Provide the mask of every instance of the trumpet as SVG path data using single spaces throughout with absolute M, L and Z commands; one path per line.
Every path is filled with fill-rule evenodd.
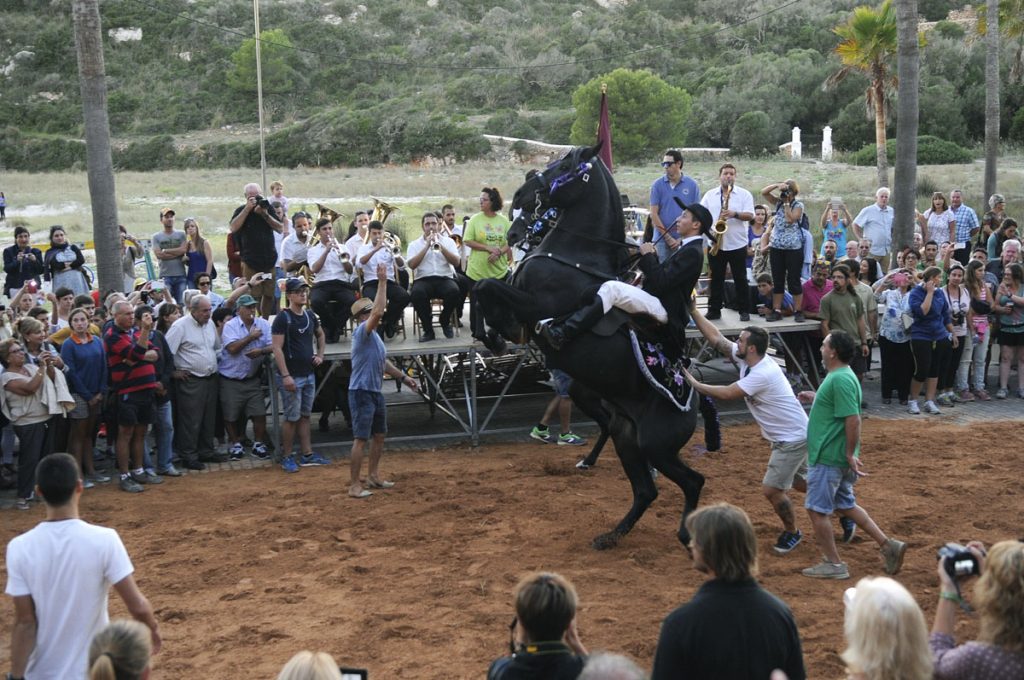
M 383 237 L 383 243 L 385 247 L 389 249 L 394 256 L 401 256 L 401 243 L 399 238 L 389 233 L 385 233 Z

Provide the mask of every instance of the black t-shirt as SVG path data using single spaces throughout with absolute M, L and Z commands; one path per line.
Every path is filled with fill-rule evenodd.
M 271 329 L 273 335 L 284 335 L 284 342 L 282 348 L 289 373 L 294 377 L 304 377 L 312 374 L 314 368 L 312 362 L 315 352 L 315 340 L 317 330 L 320 326 L 319 319 L 309 310 L 304 310 L 303 315 L 296 315 L 288 309 L 284 309 L 275 316 Z
M 803 680 L 806 676 L 798 630 L 789 608 L 780 600 L 759 586 L 754 579 L 731 583 L 715 580 L 705 583 L 689 602 L 669 614 L 663 622 L 655 656 L 651 680 L 673 680 L 685 673 L 685 677 L 695 680 L 766 680 L 774 669 L 783 669 L 791 680 Z
M 535 654 L 522 650 L 511 657 L 503 657 L 492 662 L 487 675 L 487 680 L 575 680 L 582 671 L 587 659 L 583 656 L 576 655 L 563 643 L 542 643 L 543 649 Z
M 264 272 L 273 272 L 277 257 L 274 230 L 269 222 L 253 210 L 247 216 L 242 226 L 234 235 L 234 241 L 239 251 L 242 262 L 254 270 Z M 232 216 L 232 221 L 245 209 L 244 204 L 236 209 Z

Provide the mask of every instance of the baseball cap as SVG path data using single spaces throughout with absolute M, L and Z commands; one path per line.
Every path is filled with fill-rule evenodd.
M 298 291 L 303 288 L 308 288 L 308 285 L 303 278 L 292 277 L 287 280 L 285 289 L 287 293 L 292 293 Z
M 170 215 L 175 215 L 176 213 L 174 209 L 167 207 L 165 207 L 160 210 L 160 218 L 162 218 L 169 214 Z
M 367 297 L 359 298 L 351 305 L 351 313 L 353 317 L 357 316 L 372 309 L 374 304 L 373 300 Z
M 248 294 L 243 294 L 245 295 L 240 296 L 236 302 L 236 306 L 243 307 L 254 306 L 258 304 L 257 300 L 253 296 Z

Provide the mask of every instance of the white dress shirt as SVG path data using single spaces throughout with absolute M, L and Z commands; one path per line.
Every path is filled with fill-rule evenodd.
M 354 281 L 357 277 L 355 269 L 349 274 L 345 269 L 336 250 L 331 249 L 324 261 L 323 265 L 319 272 L 314 272 L 314 285 L 323 282 L 336 280 L 346 282 Z M 307 256 L 310 267 L 319 260 L 327 246 L 318 243 L 308 249 Z
M 196 377 L 207 377 L 217 372 L 217 355 L 221 345 L 220 339 L 216 331 L 216 327 L 212 320 L 200 326 L 190 312 L 173 323 L 165 336 L 177 370 L 185 371 Z
M 280 250 L 280 258 L 282 265 L 284 260 L 290 260 L 296 262 L 306 262 L 307 260 L 309 237 L 309 232 L 306 232 L 306 239 L 300 242 L 294 229 L 282 242 Z
M 409 244 L 407 262 L 413 259 L 422 252 L 426 251 L 418 267 L 414 271 L 415 278 L 432 277 L 452 278 L 454 274 L 453 268 L 446 258 L 443 252 L 435 251 L 428 246 L 424 237 L 420 237 Z M 453 239 L 447 236 L 440 235 L 437 240 L 443 250 L 447 251 L 456 256 L 459 254 L 458 248 Z
M 747 247 L 747 222 L 735 217 L 731 217 L 726 220 L 727 230 L 723 238 L 720 250 L 729 251 Z M 729 210 L 739 213 L 754 213 L 754 201 L 751 193 L 739 186 L 734 185 L 729 198 Z M 704 194 L 700 204 L 710 212 L 713 222 L 717 222 L 722 210 L 722 188 L 720 184 Z
M 386 245 L 381 247 L 369 260 L 366 264 L 362 264 L 362 257 L 373 250 L 375 246 L 371 243 L 366 243 L 359 248 L 358 255 L 356 262 L 362 273 L 363 284 L 377 280 L 377 274 L 376 269 L 378 264 L 382 263 L 386 265 L 387 269 L 387 278 L 391 280 L 395 280 L 395 257 Z

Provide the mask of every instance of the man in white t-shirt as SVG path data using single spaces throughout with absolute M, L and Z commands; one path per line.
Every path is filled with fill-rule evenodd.
M 88 653 L 91 639 L 108 624 L 108 591 L 112 586 L 124 602 L 131 616 L 150 627 L 154 652 L 160 651 L 161 639 L 151 605 L 138 588 L 132 576 L 134 569 L 124 546 L 115 530 L 86 523 L 79 518 L 79 501 L 83 487 L 77 464 L 69 454 L 57 453 L 44 458 L 38 466 L 36 491 L 46 503 L 46 520 L 31 530 L 11 540 L 7 547 L 6 562 L 8 573 L 6 593 L 13 597 L 15 617 L 11 640 L 11 667 L 9 677 L 36 680 L 81 680 L 88 676 Z
M 694 308 L 692 315 L 697 327 L 712 347 L 740 365 L 740 380 L 726 386 L 708 385 L 700 382 L 687 372 L 686 378 L 697 391 L 717 399 L 744 399 L 764 438 L 771 444 L 771 454 L 762 485 L 763 492 L 782 522 L 784 529 L 773 548 L 777 553 L 784 554 L 794 549 L 802 540 L 802 534 L 796 527 L 792 504 L 787 492 L 791 487 L 801 492 L 806 492 L 807 452 L 806 434 L 808 418 L 780 367 L 766 355 L 770 337 L 762 327 L 750 326 L 743 330 L 735 343 L 723 337 L 716 327 Z

